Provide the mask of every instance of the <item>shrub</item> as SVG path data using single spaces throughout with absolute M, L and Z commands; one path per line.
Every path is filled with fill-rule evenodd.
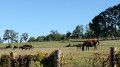
M 120 50 L 118 50 L 115 55 L 115 61 L 117 66 L 120 66 Z
M 6 63 L 8 63 L 10 59 L 10 56 L 8 55 L 2 55 L 0 60 L 2 60 L 0 62 L 1 64 Z
M 44 52 L 39 51 L 38 53 L 37 51 L 37 55 L 35 57 L 35 61 L 37 61 L 42 62 L 40 61 L 44 59 Z
M 41 64 L 37 61 L 36 60 L 34 67 L 43 67 L 43 65 Z

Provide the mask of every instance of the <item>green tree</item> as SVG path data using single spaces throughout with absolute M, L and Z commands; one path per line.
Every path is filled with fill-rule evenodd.
M 102 32 L 102 26 L 101 21 L 102 23 L 101 18 L 101 16 L 99 15 L 97 16 L 93 19 L 91 23 L 89 23 L 90 28 L 94 33 L 94 34 L 98 39 L 99 40 L 100 35 Z
M 83 38 L 83 25 L 80 25 L 76 26 L 76 28 L 73 32 L 72 34 L 72 38 Z
M 41 42 L 45 40 L 45 36 L 38 36 L 37 38 L 37 42 Z
M 66 38 L 67 40 L 71 38 L 71 32 L 68 31 L 66 34 Z
M 0 43 L 3 43 L 3 41 L 0 36 Z
M 35 37 L 30 37 L 28 41 L 29 42 L 35 42 L 36 41 Z
M 61 40 L 61 36 L 63 36 L 59 33 L 58 33 L 57 29 L 56 31 L 52 30 L 51 29 L 51 33 L 45 37 L 45 40 L 48 41 L 60 41 Z
M 102 12 L 97 16 L 94 18 L 93 19 L 91 23 L 88 25 L 90 25 L 90 29 L 93 31 L 97 38 L 101 37 L 105 37 L 105 38 L 109 36 L 111 37 L 115 36 L 113 37 L 116 37 L 117 29 L 119 26 L 120 28 L 119 24 L 120 26 L 120 13 L 119 15 L 120 11 L 120 4 L 117 5 L 113 7 L 111 7 Z
M 86 25 L 86 30 L 85 35 L 84 33 L 85 38 L 94 38 L 94 35 L 92 30 L 90 30 L 89 25 Z
M 21 36 L 20 42 L 21 40 L 21 43 L 23 39 L 25 42 L 26 42 L 28 38 L 28 33 L 23 33 Z
M 15 33 L 14 30 L 5 30 L 4 37 L 3 35 L 3 40 L 8 40 L 8 44 L 10 39 L 11 40 L 11 44 L 14 40 L 16 42 L 18 38 L 18 33 Z
M 66 40 L 66 35 L 64 33 L 61 37 L 61 40 Z

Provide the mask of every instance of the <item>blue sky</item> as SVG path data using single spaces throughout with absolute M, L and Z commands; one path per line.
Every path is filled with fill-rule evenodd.
M 19 37 L 22 33 L 27 32 L 31 38 L 33 36 L 35 37 L 43 35 L 47 35 L 49 34 L 51 30 L 58 30 L 59 33 L 64 34 L 68 31 L 72 32 L 75 28 L 77 25 L 81 25 L 81 24 L 85 26 L 87 24 L 97 15 L 101 12 L 108 8 L 109 7 L 111 7 L 120 3 L 120 1 L 118 0 L 0 0 L 0 37 L 3 37 L 4 31 L 7 29 L 15 30 L 15 32 L 19 32 Z

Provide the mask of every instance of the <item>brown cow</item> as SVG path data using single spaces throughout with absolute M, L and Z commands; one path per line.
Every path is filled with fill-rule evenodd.
M 30 49 L 28 50 L 35 48 L 31 45 L 24 45 L 20 47 L 19 46 L 19 50 L 21 47 L 22 51 L 24 48 L 25 50 Z
M 83 43 L 82 47 L 82 51 L 84 51 L 84 47 L 86 46 L 86 51 L 88 49 L 89 51 L 89 47 L 93 47 L 94 45 L 94 50 L 97 50 L 96 43 L 97 45 L 98 40 L 87 40 Z

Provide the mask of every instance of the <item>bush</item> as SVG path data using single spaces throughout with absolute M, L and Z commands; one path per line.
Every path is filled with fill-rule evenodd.
M 118 50 L 115 55 L 115 61 L 117 66 L 120 66 L 120 50 Z
M 43 65 L 41 64 L 37 61 L 36 60 L 34 67 L 43 67 Z
M 7 63 L 9 62 L 10 58 L 10 56 L 8 55 L 2 55 L 0 60 L 0 64 Z
M 38 53 L 37 51 L 37 55 L 35 57 L 35 61 L 37 61 L 42 62 L 40 61 L 44 59 L 44 52 L 39 51 Z

